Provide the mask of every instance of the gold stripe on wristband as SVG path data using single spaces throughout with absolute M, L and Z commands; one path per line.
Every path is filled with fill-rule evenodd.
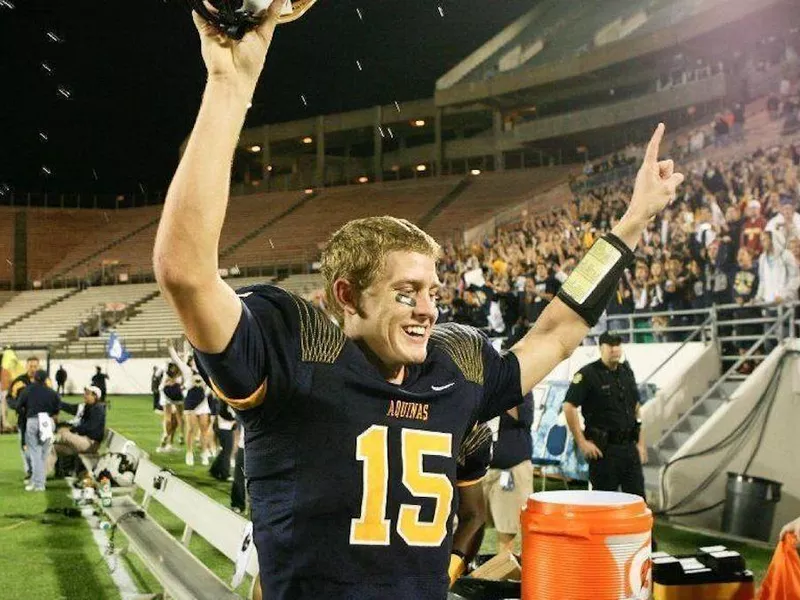
M 561 290 L 577 303 L 582 304 L 588 299 L 597 287 L 622 257 L 622 253 L 607 240 L 600 238 L 593 245 L 589 251 L 576 267 L 572 273 L 562 286 Z

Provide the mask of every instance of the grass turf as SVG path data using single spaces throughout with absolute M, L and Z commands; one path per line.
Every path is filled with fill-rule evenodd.
M 0 439 L 0 543 L 0 572 L 2 576 L 0 599 L 77 599 L 100 598 L 116 599 L 120 597 L 84 519 L 66 516 L 62 511 L 73 506 L 67 494 L 68 487 L 65 481 L 49 481 L 45 493 L 25 492 L 18 435 L 2 435 Z
M 84 519 L 66 517 L 60 510 L 71 506 L 65 482 L 50 480 L 46 494 L 31 494 L 23 491 L 19 442 L 15 435 L 0 436 L 0 538 L 0 573 L 4 574 L 0 598 L 117 599 L 119 595 Z M 149 452 L 154 463 L 171 469 L 182 479 L 224 505 L 229 505 L 230 483 L 217 481 L 208 474 L 208 469 L 199 465 L 199 455 L 195 454 L 198 464 L 193 467 L 185 466 L 183 447 L 170 454 L 155 454 L 161 433 L 160 416 L 153 413 L 151 397 L 143 396 L 112 397 L 107 424 Z M 656 523 L 655 533 L 660 549 L 675 554 L 692 554 L 698 547 L 720 543 L 716 538 L 676 529 L 664 523 Z M 232 563 L 196 534 L 190 544 L 191 551 L 225 581 L 229 581 L 233 572 Z M 759 582 L 762 578 L 773 552 L 745 544 L 722 543 L 742 553 Z M 125 554 L 123 560 L 142 592 L 156 593 L 160 591 L 158 583 L 135 556 Z M 178 539 L 183 532 L 183 523 L 156 502 L 151 502 L 150 514 Z M 487 530 L 482 551 L 491 554 L 495 541 L 494 530 Z M 250 582 L 245 581 L 237 591 L 244 596 Z M 115 540 L 118 547 L 126 547 L 123 535 Z M 548 483 L 548 489 L 558 489 L 558 483 Z

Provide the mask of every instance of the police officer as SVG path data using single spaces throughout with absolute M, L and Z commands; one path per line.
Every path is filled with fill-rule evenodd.
M 574 375 L 564 402 L 564 412 L 571 432 L 581 452 L 589 462 L 589 475 L 593 490 L 616 491 L 621 488 L 623 492 L 644 496 L 644 482 L 642 466 L 647 460 L 647 452 L 639 421 L 640 400 L 633 372 L 629 365 L 621 362 L 621 337 L 605 332 L 599 338 L 601 358 L 585 366 Z M 585 431 L 581 430 L 577 410 L 581 407 L 585 423 Z

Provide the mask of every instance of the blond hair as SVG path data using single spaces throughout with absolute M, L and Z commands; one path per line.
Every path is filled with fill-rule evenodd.
M 417 252 L 439 260 L 441 253 L 441 247 L 431 236 L 409 221 L 389 216 L 371 217 L 349 221 L 333 234 L 322 250 L 321 261 L 321 269 L 326 281 L 325 289 L 327 308 L 341 324 L 343 317 L 343 312 L 334 296 L 333 285 L 336 280 L 342 278 L 352 283 L 357 295 L 370 286 L 382 273 L 387 254 L 393 251 Z

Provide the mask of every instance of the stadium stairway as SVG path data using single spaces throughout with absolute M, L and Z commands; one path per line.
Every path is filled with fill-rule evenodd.
M 103 246 L 98 248 L 93 252 L 55 272 L 47 275 L 47 279 L 55 279 L 67 275 L 75 269 L 89 263 L 93 259 L 101 255 L 111 249 L 121 244 L 132 237 L 150 228 L 156 227 L 160 219 L 160 213 L 157 217 L 117 238 L 111 242 Z
M 664 433 L 654 445 L 648 448 L 648 464 L 643 466 L 646 494 L 651 503 L 656 506 L 660 504 L 660 489 L 663 468 L 668 464 L 680 449 L 705 422 L 712 415 L 729 400 L 732 395 L 746 378 L 731 368 L 720 377 L 709 382 L 706 392 L 696 397 L 688 411 L 680 415 L 675 425 Z
M 445 209 L 458 199 L 462 192 L 468 188 L 472 182 L 469 175 L 463 179 L 435 205 L 423 216 L 420 219 L 418 224 L 421 229 L 425 230 L 430 223 Z
M 222 259 L 227 257 L 240 247 L 258 236 L 268 228 L 277 223 L 300 208 L 318 195 L 316 191 L 305 195 L 300 199 L 284 211 L 257 227 L 235 242 L 223 249 L 219 253 L 219 258 Z

